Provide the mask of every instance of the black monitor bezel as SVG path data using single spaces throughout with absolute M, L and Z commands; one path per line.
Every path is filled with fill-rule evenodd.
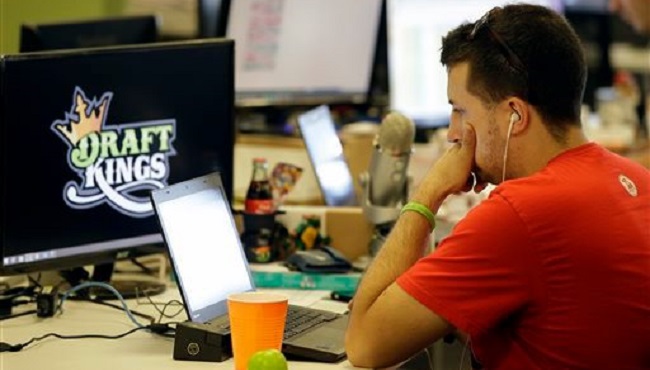
M 74 32 L 77 37 L 84 32 L 90 27 L 95 27 L 106 31 L 121 28 L 137 26 L 142 32 L 136 35 L 129 35 L 135 40 L 132 44 L 145 44 L 159 41 L 159 19 L 154 15 L 135 15 L 131 16 L 126 16 L 102 18 L 84 20 L 53 23 L 32 24 L 30 23 L 22 24 L 20 28 L 20 52 L 33 52 L 55 50 L 118 46 L 118 44 L 108 44 L 83 46 L 75 44 L 75 40 L 57 40 L 55 41 L 69 43 L 70 46 L 61 47 L 52 44 L 48 39 L 63 31 Z

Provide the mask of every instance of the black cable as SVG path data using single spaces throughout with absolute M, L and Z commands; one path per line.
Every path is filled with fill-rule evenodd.
M 36 310 L 30 310 L 28 311 L 27 311 L 15 314 L 4 316 L 0 316 L 0 321 L 11 319 L 36 313 Z M 1 353 L 1 348 L 0 351 Z
M 175 328 L 171 327 L 170 325 L 178 324 L 176 322 L 168 323 L 160 323 L 161 319 L 160 317 L 157 323 L 154 317 L 134 310 L 130 310 L 133 315 L 141 317 L 147 319 L 150 323 L 147 327 L 152 333 L 160 335 L 166 337 L 170 338 L 174 338 L 174 334 L 167 333 L 170 331 L 174 332 Z M 93 303 L 102 305 L 124 311 L 123 307 L 115 304 L 100 300 L 89 299 L 86 301 Z M 176 300 L 171 300 L 168 304 L 172 302 L 179 302 Z M 154 307 L 157 308 L 155 305 L 154 303 Z M 164 316 L 169 318 L 169 316 Z
M 39 288 L 42 288 L 42 286 L 40 283 L 41 277 L 41 273 L 39 272 L 37 277 L 35 280 L 31 275 L 27 275 L 29 281 L 35 286 Z
M 34 303 L 37 301 L 33 298 L 32 298 L 28 300 L 17 300 L 13 301 L 13 307 L 14 307 L 26 304 Z
M 21 316 L 23 315 L 12 315 L 12 311 L 13 307 L 27 303 L 30 303 L 34 300 L 36 287 L 34 286 L 29 286 L 25 287 L 22 286 L 16 287 L 5 290 L 0 295 L 0 316 L 3 320 Z M 27 300 L 20 298 L 27 297 Z
M 64 335 L 56 333 L 48 333 L 39 337 L 32 338 L 26 342 L 13 345 L 4 342 L 0 342 L 0 352 L 17 352 L 21 350 L 34 342 L 42 340 L 51 337 L 55 337 L 59 339 L 84 339 L 88 338 L 101 339 L 119 339 L 138 331 L 147 329 L 151 329 L 147 326 L 148 327 L 137 327 L 123 333 L 115 335 L 92 334 L 70 335 Z
M 18 286 L 20 287 L 15 287 L 4 290 L 5 291 L 0 292 L 0 296 L 6 296 L 2 298 L 10 298 L 12 299 L 23 296 L 34 296 L 34 293 L 37 287 L 35 286 Z
M 177 300 L 171 300 L 163 304 L 163 309 L 158 308 L 158 305 L 163 303 L 158 303 L 153 301 L 146 291 L 143 291 L 145 297 L 148 301 L 156 310 L 160 314 L 157 322 L 161 322 L 163 317 L 166 318 L 174 318 L 180 314 L 184 311 L 183 303 Z M 176 313 L 172 314 L 165 314 L 166 308 L 172 305 L 180 305 L 181 307 Z M 137 293 L 139 291 L 136 291 L 136 295 Z
M 150 268 L 145 265 L 139 261 L 134 257 L 132 258 L 130 258 L 131 264 L 132 263 L 138 267 L 145 273 L 150 275 L 154 273 L 154 271 Z
M 170 322 L 172 323 L 155 323 L 148 326 L 152 333 L 162 336 L 170 338 L 175 338 L 175 327 L 169 326 L 172 325 L 176 325 L 179 323 L 175 322 Z
M 177 300 L 171 300 L 164 304 L 164 305 L 162 309 L 158 309 L 158 308 L 156 304 L 154 304 L 154 308 L 160 313 L 160 315 L 157 322 L 161 322 L 163 318 L 174 318 L 184 311 L 184 309 L 182 306 L 176 313 L 169 315 L 170 314 L 165 314 L 165 310 L 170 306 L 175 303 L 181 303 Z
M 137 324 L 131 315 L 136 315 L 148 319 L 151 324 L 144 326 L 141 325 L 126 332 L 116 335 L 93 334 L 71 335 L 64 335 L 56 333 L 48 333 L 39 337 L 32 338 L 26 342 L 14 345 L 4 342 L 0 342 L 0 352 L 16 352 L 20 351 L 24 348 L 33 343 L 51 337 L 55 337 L 61 339 L 82 339 L 86 338 L 105 339 L 119 339 L 140 330 L 149 330 L 151 333 L 170 338 L 174 338 L 175 327 L 170 326 L 177 323 L 155 323 L 153 317 L 133 310 L 127 312 L 133 321 Z M 91 299 L 86 300 L 90 302 L 107 306 L 125 311 L 125 306 L 118 306 L 108 302 Z M 61 298 L 58 309 L 61 310 L 63 302 L 69 293 L 87 287 L 82 285 L 89 283 L 84 283 L 63 295 Z M 0 317 L 0 320 L 8 319 L 21 316 L 37 313 L 36 309 L 11 316 Z M 118 292 L 119 299 L 123 300 Z M 32 294 L 34 289 L 32 287 Z
M 181 308 L 179 311 L 172 315 L 164 315 L 165 307 L 175 303 L 182 305 L 180 301 L 176 300 L 172 300 L 166 303 L 162 311 L 158 308 L 156 303 L 152 301 L 150 297 L 145 294 L 145 296 L 160 314 L 160 318 L 156 321 L 154 317 L 134 310 L 130 310 L 133 315 L 149 320 L 150 324 L 159 323 L 162 321 L 163 316 L 166 318 L 173 318 L 179 315 L 185 308 Z M 123 307 L 109 302 L 97 299 L 85 299 L 89 302 L 106 306 L 120 310 L 124 311 Z

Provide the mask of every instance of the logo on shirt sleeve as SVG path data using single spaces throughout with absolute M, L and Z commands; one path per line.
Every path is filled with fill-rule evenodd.
M 636 197 L 638 194 L 637 188 L 633 181 L 626 176 L 622 174 L 618 176 L 618 179 L 621 184 L 630 196 Z

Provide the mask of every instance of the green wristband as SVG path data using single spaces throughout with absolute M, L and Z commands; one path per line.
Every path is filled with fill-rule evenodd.
M 429 208 L 422 204 L 414 201 L 411 201 L 402 207 L 400 214 L 402 214 L 408 211 L 413 211 L 418 213 L 423 216 L 427 219 L 431 226 L 432 230 L 435 229 L 435 216 Z

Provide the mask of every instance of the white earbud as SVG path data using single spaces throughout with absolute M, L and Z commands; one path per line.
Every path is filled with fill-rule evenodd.
M 514 111 L 511 115 L 509 125 L 512 126 L 516 120 L 517 121 L 521 119 L 521 118 L 518 112 Z M 509 130 L 510 131 L 511 131 L 510 127 Z

